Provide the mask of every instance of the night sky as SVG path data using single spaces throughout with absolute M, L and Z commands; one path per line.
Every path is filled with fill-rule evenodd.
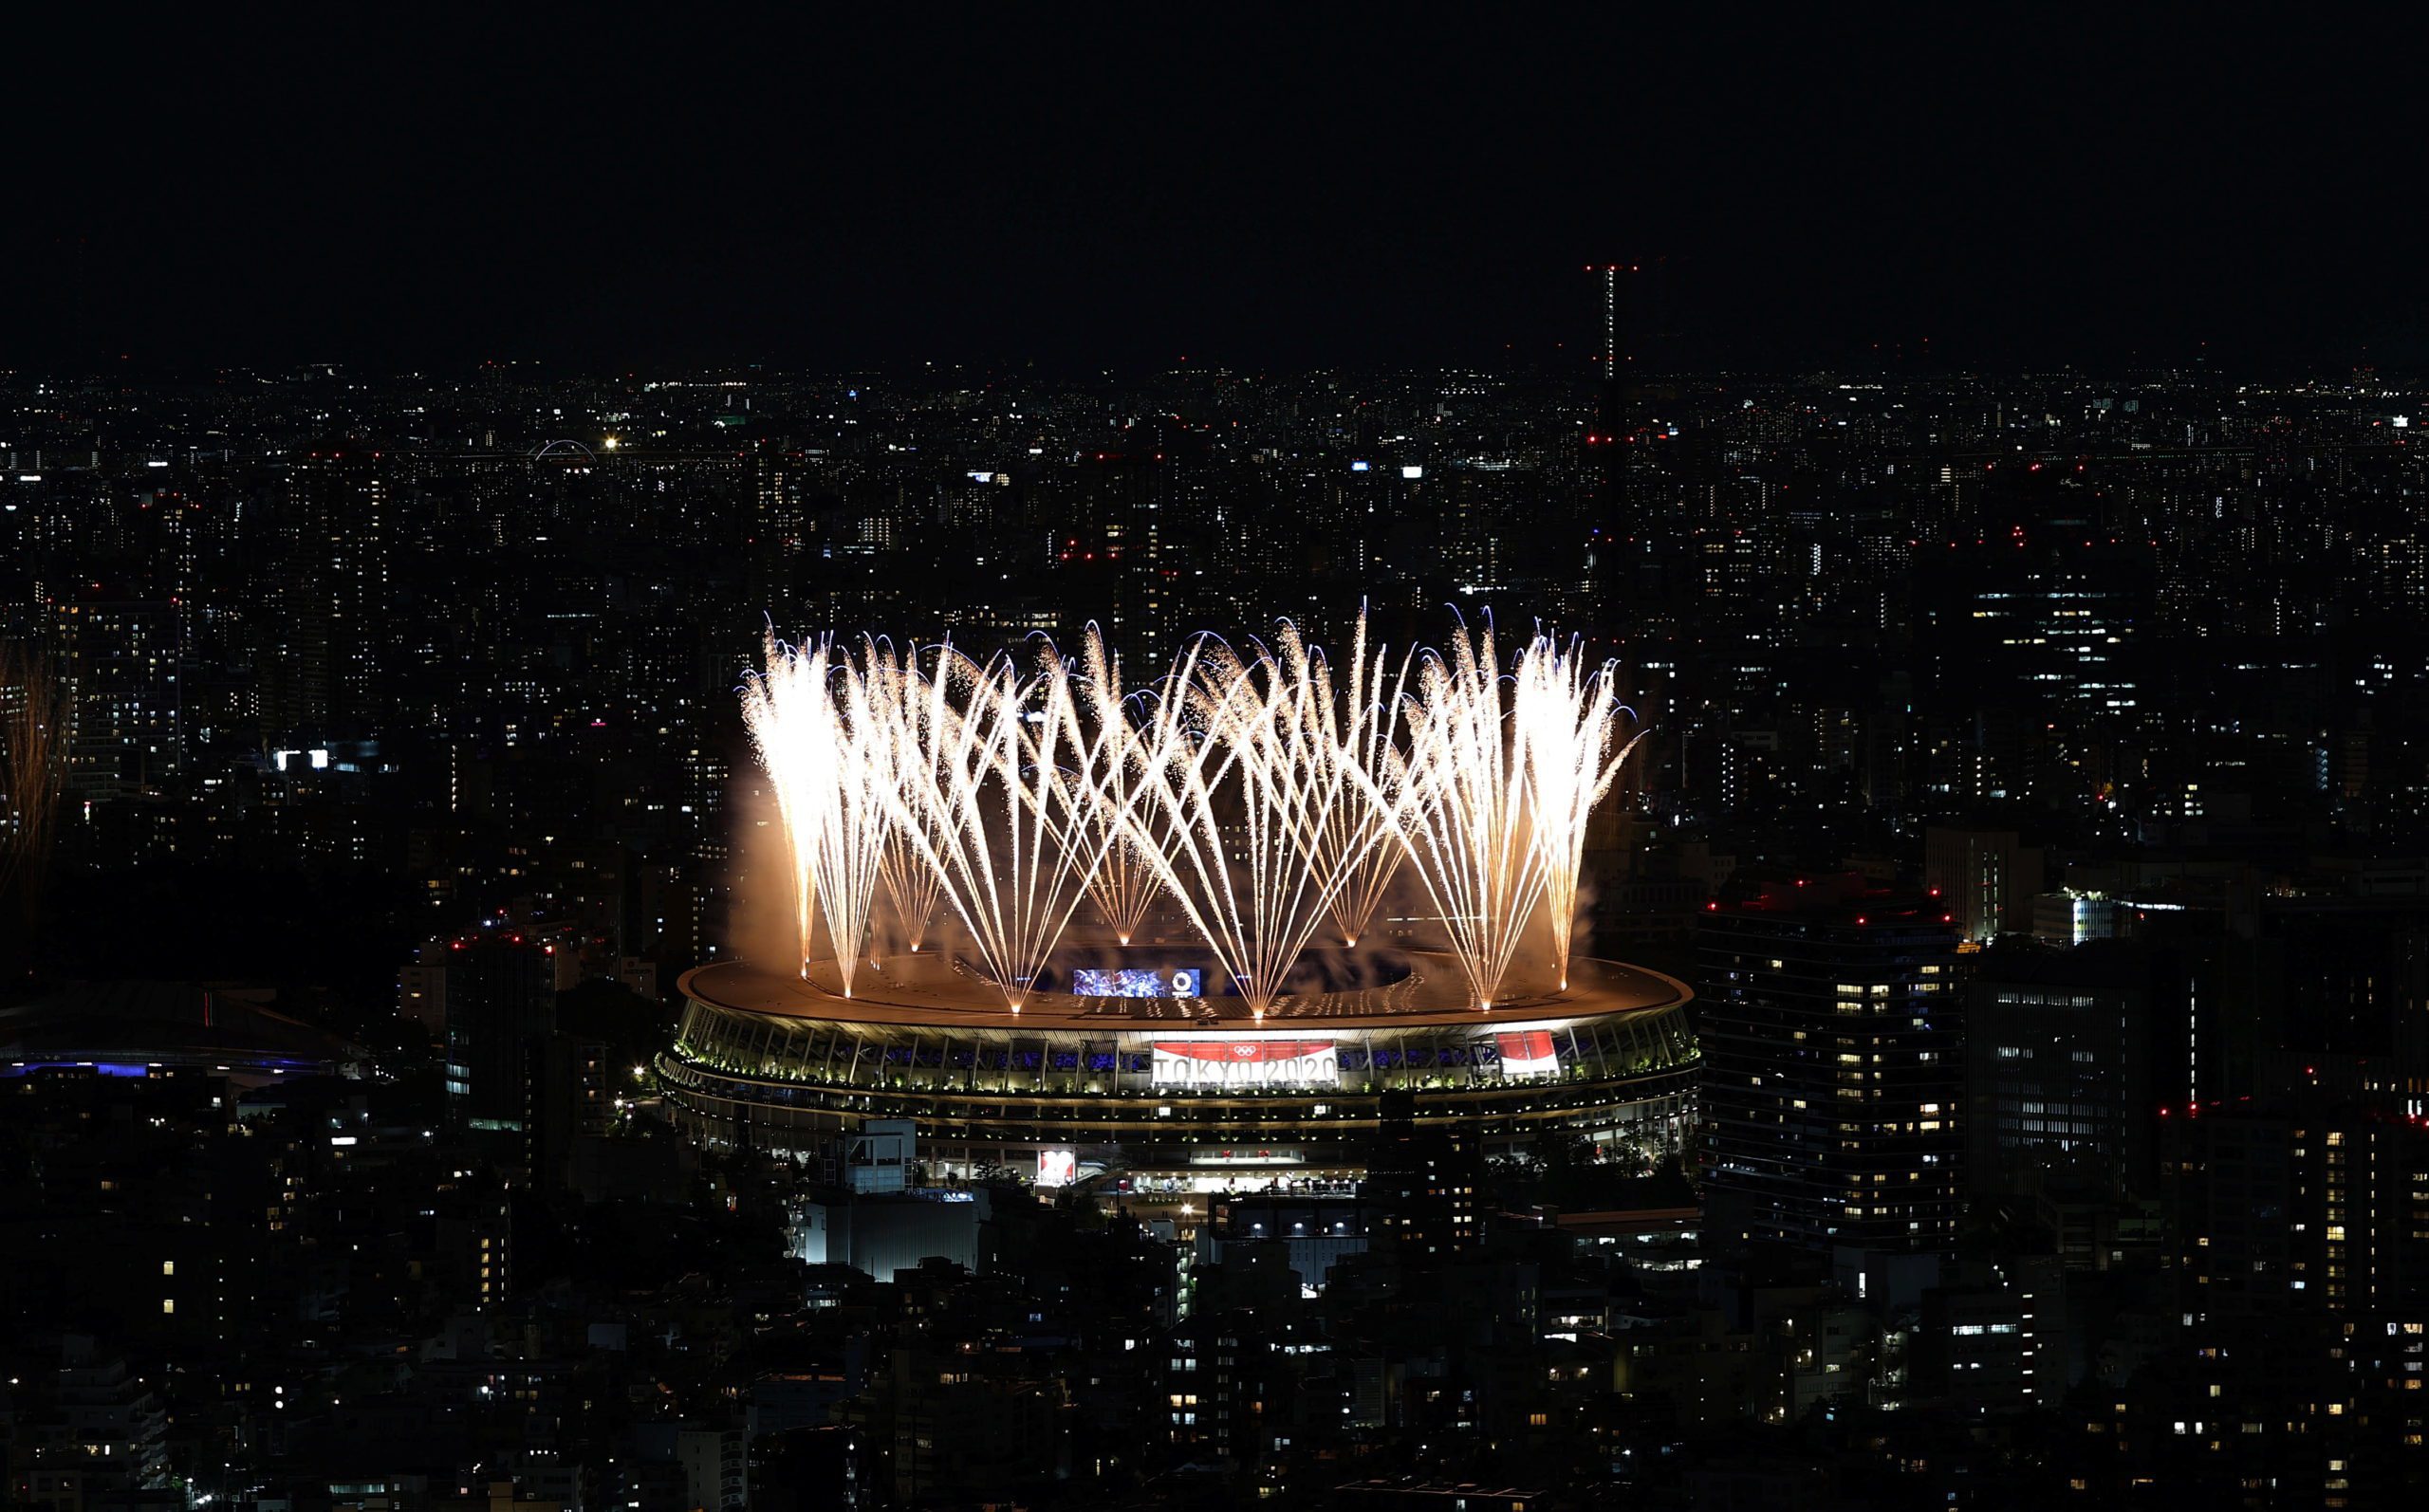
M 370 366 L 514 358 L 603 368 L 734 360 L 815 368 L 930 360 L 1133 371 L 1179 360 L 1241 367 L 1474 361 L 1581 366 L 1592 344 L 1590 260 L 1663 260 L 1643 321 L 1647 361 L 1697 368 L 1869 362 L 1875 347 L 1938 367 L 2060 363 L 2418 364 L 2429 359 L 2418 35 L 2210 13 L 1891 11 L 1750 9 L 1685 29 L 1660 12 L 1292 10 L 927 7 L 879 25 L 734 6 L 650 26 L 569 10 L 549 24 L 399 7 L 371 21 L 328 7 L 262 17 L 239 8 L 132 9 L 15 37 L 5 117 L 10 138 L 0 364 L 82 369 L 340 360 Z

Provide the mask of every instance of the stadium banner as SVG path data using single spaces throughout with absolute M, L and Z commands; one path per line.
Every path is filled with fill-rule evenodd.
M 1559 1062 L 1553 1033 L 1548 1029 L 1498 1033 L 1496 1037 L 1502 1073 L 1506 1077 L 1549 1076 L 1558 1074 Z
M 1156 1041 L 1154 1047 L 1151 1077 L 1152 1084 L 1192 1087 L 1243 1087 L 1336 1085 L 1339 1079 L 1336 1044 L 1331 1041 L 1265 1039 L 1233 1040 Z

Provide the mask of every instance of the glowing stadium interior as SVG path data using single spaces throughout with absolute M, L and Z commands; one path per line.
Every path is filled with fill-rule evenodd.
M 681 1028 L 660 1069 L 672 1104 L 691 1133 L 710 1145 L 803 1150 L 865 1117 L 914 1117 L 936 1170 L 1034 1169 L 1041 1152 L 1074 1151 L 1081 1168 L 1325 1170 L 1355 1165 L 1357 1142 L 1375 1127 L 1381 1095 L 1399 1088 L 1421 1094 L 1419 1119 L 1463 1124 L 1490 1147 L 1519 1144 L 1553 1121 L 1598 1138 L 1673 1144 L 1685 1116 L 1698 1057 L 1682 1010 L 1689 991 L 1671 977 L 1613 962 L 1576 960 L 1567 992 L 1520 993 L 1484 1012 L 1470 1005 L 1456 966 L 1437 953 L 1410 951 L 1404 975 L 1380 986 L 1289 996 L 1257 1023 L 1233 999 L 1034 994 L 1015 1016 L 960 964 L 936 952 L 879 958 L 844 1000 L 828 969 L 801 979 L 732 962 L 690 972 Z

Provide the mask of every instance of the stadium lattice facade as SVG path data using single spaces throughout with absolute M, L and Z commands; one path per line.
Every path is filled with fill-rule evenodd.
M 1683 1010 L 1690 993 L 1672 977 L 1618 963 L 1577 960 L 1565 991 L 1514 994 L 1487 1012 L 1470 1006 L 1455 963 L 1425 951 L 1381 955 L 1375 985 L 1293 994 L 1259 1021 L 1221 996 L 1122 996 L 1036 991 L 1020 1013 L 1007 1012 L 967 963 L 935 953 L 886 957 L 863 968 L 848 999 L 816 968 L 803 979 L 725 963 L 687 974 L 680 1030 L 659 1071 L 677 1117 L 709 1146 L 806 1151 L 867 1118 L 915 1118 L 934 1169 L 1337 1170 L 1352 1167 L 1386 1092 L 1414 1093 L 1419 1120 L 1461 1125 L 1489 1149 L 1521 1147 L 1551 1126 L 1667 1149 L 1683 1137 L 1699 1057 Z M 1195 969 L 1148 966 L 1126 972 L 1201 986 Z

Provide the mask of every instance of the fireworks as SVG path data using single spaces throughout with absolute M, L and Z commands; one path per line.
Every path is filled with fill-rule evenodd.
M 0 643 L 0 896 L 18 879 L 30 880 L 46 856 L 62 777 L 64 701 L 44 659 Z
M 919 951 L 937 907 L 943 878 L 918 857 L 899 834 L 890 836 L 880 858 L 880 875 L 892 909 L 903 931 L 904 942 L 912 954 Z
M 1149 858 L 1130 821 L 1143 794 L 1140 787 L 1156 762 L 1140 747 L 1141 735 L 1122 688 L 1118 664 L 1106 654 L 1100 636 L 1089 636 L 1082 664 L 1083 689 L 1092 717 L 1109 729 L 1120 749 L 1107 754 L 1103 801 L 1097 804 L 1090 820 L 1104 849 L 1087 883 L 1093 903 L 1124 947 L 1140 933 L 1149 912 L 1161 893 L 1160 867 Z
M 1534 841 L 1535 814 L 1530 809 L 1524 728 L 1511 730 L 1490 624 L 1471 634 L 1464 626 L 1452 639 L 1450 655 L 1428 652 L 1419 662 L 1418 694 L 1409 702 L 1410 740 L 1403 802 L 1394 806 L 1398 828 L 1425 892 L 1437 906 L 1478 1005 L 1489 1008 L 1515 954 L 1526 923 L 1547 891 L 1547 848 Z M 1567 933 L 1565 919 L 1554 932 Z
M 1395 673 L 1381 655 L 1369 657 L 1363 615 L 1357 621 L 1343 702 L 1334 700 L 1330 669 L 1320 654 L 1311 654 L 1291 626 L 1280 636 L 1286 673 L 1307 695 L 1296 700 L 1303 716 L 1317 725 L 1323 749 L 1346 784 L 1340 801 L 1326 805 L 1314 837 L 1315 865 L 1331 896 L 1330 913 L 1347 946 L 1354 947 L 1368 928 L 1400 865 L 1405 848 L 1394 840 L 1394 818 L 1401 794 L 1405 761 L 1399 748 L 1400 715 L 1406 694 L 1407 662 Z
M 893 832 L 886 807 L 894 743 L 883 738 L 875 727 L 892 709 L 870 691 L 883 686 L 883 663 L 872 646 L 859 667 L 846 658 L 834 667 L 831 644 L 822 641 L 803 652 L 790 652 L 769 641 L 766 669 L 744 689 L 744 716 L 772 784 L 790 847 L 796 916 L 806 956 L 815 923 L 824 917 L 846 997 L 864 941 L 868 911 L 880 863 Z
M 1193 645 L 1168 674 L 1143 742 L 1146 801 L 1129 813 L 1134 845 L 1229 972 L 1254 1016 L 1260 1019 L 1276 999 L 1360 853 L 1327 868 L 1322 840 L 1329 812 L 1363 796 L 1347 791 L 1347 769 L 1309 707 L 1318 691 L 1304 655 L 1291 667 L 1260 651 L 1246 658 L 1211 638 Z
M 1607 662 L 1588 676 L 1573 641 L 1566 650 L 1540 636 L 1518 663 L 1512 702 L 1516 747 L 1523 751 L 1534 843 L 1541 856 L 1547 913 L 1551 923 L 1559 988 L 1567 990 L 1571 931 L 1587 822 L 1642 732 L 1613 749 L 1618 704 L 1612 667 Z
M 1436 909 L 1477 1005 L 1490 1007 L 1538 910 L 1547 913 L 1563 989 L 1586 822 L 1634 742 L 1613 750 L 1620 708 L 1608 665 L 1588 673 L 1575 649 L 1538 635 L 1504 676 L 1489 627 L 1395 664 L 1368 645 L 1362 619 L 1343 677 L 1287 623 L 1271 648 L 1195 640 L 1150 692 L 1128 693 L 1094 629 L 1074 663 L 1041 638 L 1029 664 L 1004 656 L 980 665 L 948 646 L 899 653 L 883 643 L 769 645 L 766 665 L 743 689 L 745 713 L 773 788 L 788 842 L 804 972 L 822 921 L 846 996 L 867 941 L 878 881 L 916 950 L 941 899 L 975 958 L 962 964 L 992 983 L 1017 1013 L 1085 900 L 1129 944 L 1159 899 L 1167 899 L 1217 957 L 1252 1016 L 1265 1016 L 1326 918 L 1354 945 L 1405 867 Z
M 901 784 L 897 808 L 916 852 L 930 864 L 1009 1006 L 1018 1012 L 1086 890 L 1114 831 L 1102 821 L 1108 788 L 1107 768 L 1127 754 L 1120 722 L 1099 722 L 1093 736 L 1084 729 L 1071 681 L 1048 645 L 1037 673 L 1024 677 L 1009 660 L 978 668 L 947 648 L 938 673 L 925 682 L 919 722 L 896 724 L 900 738 L 923 747 L 899 764 Z M 948 696 L 956 684 L 967 691 L 959 708 Z

